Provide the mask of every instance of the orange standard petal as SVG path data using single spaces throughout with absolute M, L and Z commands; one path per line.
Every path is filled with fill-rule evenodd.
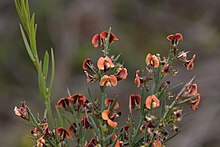
M 152 64 L 151 62 L 152 66 L 153 66 L 157 68 L 158 67 L 160 63 L 159 64 L 159 60 L 154 54 L 152 57 L 152 62 L 151 60 Z
M 174 40 L 174 35 L 172 34 L 167 36 L 167 40 L 170 41 Z
M 117 79 L 114 75 L 110 75 L 109 78 L 110 81 L 112 86 L 116 86 L 117 84 Z
M 152 56 L 149 52 L 146 57 L 146 64 L 149 65 L 150 65 L 152 57 Z
M 117 75 L 118 79 L 121 80 L 125 80 L 128 74 L 127 69 L 126 68 L 122 68 Z
M 158 98 L 154 95 L 150 95 L 152 96 L 148 96 L 146 100 L 145 104 L 148 109 L 151 109 L 151 105 L 153 109 L 154 108 L 155 108 L 160 106 L 160 102 Z
M 107 55 L 105 58 L 104 58 L 107 63 L 108 63 L 111 68 L 113 68 L 115 66 L 112 61 Z
M 82 68 L 85 70 L 89 70 L 91 65 L 92 65 L 92 62 L 90 58 L 88 58 L 84 60 L 83 63 Z
M 100 45 L 100 35 L 99 34 L 95 34 L 92 39 L 92 43 L 95 48 L 99 47 Z
M 183 35 L 180 33 L 176 33 L 175 35 L 173 34 L 167 36 L 167 39 L 168 41 L 172 41 L 177 40 L 175 41 L 183 40 Z
M 107 55 L 104 59 L 104 57 L 100 57 L 97 62 L 97 65 L 100 70 L 108 70 L 109 68 L 113 68 L 115 66 L 112 61 Z
M 120 40 L 112 33 L 110 33 L 109 43 L 113 42 L 115 40 Z M 108 32 L 104 31 L 100 33 L 100 37 L 103 39 L 107 39 L 108 35 Z
M 178 41 L 181 40 L 183 40 L 183 35 L 180 33 L 176 33 L 175 36 Z
M 104 75 L 100 80 L 99 84 L 101 85 L 99 86 L 104 86 L 106 83 L 109 77 L 110 76 Z
M 113 128 L 117 127 L 118 123 L 113 121 L 110 119 L 107 120 L 108 125 L 112 127 Z
M 105 120 L 109 120 L 109 116 L 108 115 L 110 114 L 110 110 L 104 110 L 102 113 L 102 118 Z
M 100 57 L 97 62 L 97 65 L 100 70 L 104 70 L 104 66 L 105 58 L 101 57 Z
M 158 60 L 157 56 L 153 55 L 152 56 L 149 52 L 146 57 L 146 61 L 145 59 L 147 66 L 150 65 L 155 67 L 156 69 L 158 67 L 160 63 L 159 62 L 159 58 Z

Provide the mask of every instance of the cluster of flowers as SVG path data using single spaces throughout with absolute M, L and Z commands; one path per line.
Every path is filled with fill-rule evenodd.
M 178 46 L 180 40 L 183 40 L 183 36 L 179 33 L 168 35 L 167 40 L 171 42 L 170 52 L 167 58 L 161 58 L 159 54 L 153 55 L 149 52 L 146 56 L 146 69 L 142 70 L 137 70 L 134 81 L 137 87 L 141 89 L 141 94 L 131 94 L 129 98 L 129 112 L 128 121 L 123 125 L 115 120 L 122 114 L 117 111 L 119 107 L 119 103 L 117 102 L 118 96 L 114 98 L 108 98 L 105 89 L 112 86 L 116 86 L 119 81 L 125 80 L 128 75 L 127 69 L 119 61 L 118 63 L 119 56 L 110 56 L 110 45 L 115 41 L 119 39 L 109 30 L 109 32 L 104 31 L 99 34 L 95 34 L 92 39 L 92 43 L 95 48 L 100 48 L 104 55 L 97 60 L 97 65 L 93 64 L 92 60 L 88 58 L 84 60 L 82 67 L 86 75 L 87 82 L 98 82 L 101 92 L 101 99 L 92 99 L 92 95 L 90 95 L 91 100 L 88 100 L 85 95 L 79 94 L 69 95 L 68 97 L 62 98 L 56 103 L 56 108 L 65 115 L 64 112 L 68 112 L 72 118 L 63 118 L 69 122 L 69 126 L 66 130 L 63 125 L 54 129 L 50 129 L 46 118 L 40 121 L 35 119 L 29 108 L 28 108 L 23 101 L 21 108 L 15 107 L 15 114 L 26 120 L 35 122 L 37 126 L 32 132 L 33 135 L 37 137 L 36 146 L 41 147 L 50 145 L 54 146 L 58 144 L 65 146 L 67 143 L 67 139 L 72 139 L 75 146 L 85 146 L 89 147 L 102 146 L 112 146 L 116 147 L 131 146 L 145 146 L 162 147 L 170 139 L 180 131 L 175 123 L 182 120 L 183 114 L 183 109 L 179 106 L 185 103 L 189 104 L 194 111 L 198 108 L 200 101 L 200 96 L 197 90 L 197 84 L 193 82 L 194 78 L 184 85 L 182 89 L 178 94 L 174 94 L 172 89 L 176 87 L 168 89 L 170 82 L 162 82 L 162 80 L 168 73 L 174 75 L 178 72 L 173 68 L 172 64 L 175 59 L 180 60 L 188 71 L 194 68 L 195 55 L 190 59 L 187 58 L 188 51 L 179 51 Z M 132 117 L 133 111 L 140 111 L 140 119 L 138 125 L 136 125 Z M 91 137 L 85 133 L 89 131 L 96 136 Z M 172 131 L 166 131 L 171 126 Z

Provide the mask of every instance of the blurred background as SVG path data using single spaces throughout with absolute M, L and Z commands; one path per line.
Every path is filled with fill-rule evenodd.
M 121 104 L 120 108 L 122 113 L 127 111 L 128 107 L 128 98 L 130 94 L 139 92 L 133 83 L 135 74 L 135 70 L 143 68 L 145 64 L 145 57 L 148 52 L 155 53 L 160 52 L 162 57 L 168 54 L 169 47 L 169 43 L 166 39 L 167 35 L 178 32 L 184 34 L 184 40 L 181 44 L 180 49 L 185 50 L 190 50 L 189 57 L 196 53 L 196 65 L 194 70 L 187 72 L 185 68 L 182 64 L 176 64 L 179 70 L 179 74 L 171 80 L 171 84 L 185 82 L 195 75 L 201 97 L 201 103 L 200 108 L 192 114 L 184 118 L 179 125 L 183 130 L 176 138 L 168 142 L 168 146 L 175 147 L 220 147 L 220 96 L 219 87 L 220 78 L 219 74 L 220 70 L 220 21 L 219 17 L 220 11 L 220 1 L 216 0 L 211 1 L 207 0 L 180 1 L 174 0 L 159 1 L 145 0 L 113 0 L 109 1 L 93 0 L 30 0 L 30 4 L 32 12 L 36 12 L 36 21 L 38 25 L 38 32 L 37 37 L 38 48 L 41 58 L 45 51 L 53 47 L 55 51 L 56 65 L 56 73 L 52 96 L 54 105 L 59 98 L 67 95 L 66 88 L 68 87 L 72 93 L 81 93 L 88 96 L 87 87 L 90 86 L 92 91 L 95 95 L 99 96 L 98 89 L 95 84 L 87 84 L 81 65 L 85 58 L 90 57 L 95 62 L 101 54 L 100 50 L 94 49 L 91 43 L 91 39 L 94 34 L 106 30 L 111 26 L 113 32 L 120 40 L 114 43 L 113 53 L 121 53 L 120 61 L 124 61 L 124 65 L 128 68 L 129 74 L 128 79 L 122 82 L 115 88 L 108 90 L 109 97 L 114 97 L 116 93 L 120 96 L 119 100 Z M 13 110 L 15 105 L 20 105 L 20 100 L 25 100 L 27 104 L 31 107 L 32 111 L 42 113 L 44 108 L 38 93 L 37 75 L 25 49 L 18 25 L 19 20 L 12 0 L 1 0 L 0 5 L 0 114 L 0 146 L 4 147 L 33 146 L 33 141 L 29 138 L 30 130 L 23 121 L 15 116 Z

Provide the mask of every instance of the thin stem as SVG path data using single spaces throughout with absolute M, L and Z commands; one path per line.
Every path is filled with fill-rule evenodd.
M 101 112 L 104 111 L 105 107 L 105 102 L 106 96 L 105 91 L 105 87 L 100 86 L 101 94 Z

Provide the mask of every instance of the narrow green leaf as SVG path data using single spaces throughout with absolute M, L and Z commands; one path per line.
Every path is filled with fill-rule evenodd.
M 114 58 L 113 63 L 117 63 L 119 58 L 120 58 L 121 54 L 119 54 Z
M 30 14 L 29 5 L 29 0 L 26 0 L 25 5 L 26 10 L 28 18 L 30 18 Z
M 191 97 L 179 102 L 177 102 L 177 106 L 178 105 L 188 102 L 192 100 L 195 100 L 196 97 L 194 96 L 192 97 Z
M 94 101 L 94 99 L 92 95 L 89 87 L 87 87 L 87 88 L 89 95 L 90 98 L 93 103 Z
M 67 90 L 68 96 L 71 96 L 71 93 L 68 87 L 67 86 Z
M 47 51 L 46 51 L 44 56 L 43 67 L 43 73 L 46 80 L 47 78 L 48 73 L 49 61 L 49 55 Z
M 83 136 L 81 135 L 83 135 L 83 131 L 81 130 L 83 130 L 82 126 L 83 128 L 82 123 L 80 123 L 79 128 L 78 130 L 77 128 L 78 136 L 79 134 L 79 138 L 80 140 Z
M 180 83 L 179 83 L 176 85 L 175 85 L 169 89 L 169 91 L 173 91 L 174 90 L 180 86 L 181 86 L 185 83 L 182 82 Z
M 173 138 L 181 132 L 183 130 L 179 130 L 179 131 L 175 133 L 166 140 L 165 139 L 164 143 L 167 142 Z
M 112 104 L 109 109 L 111 112 L 113 110 L 118 98 L 118 95 L 117 95 L 114 100 Z
M 22 14 L 20 4 L 16 1 L 18 0 L 14 0 L 15 6 L 18 14 L 21 21 L 23 20 L 23 15 Z
M 113 140 L 112 139 L 115 134 L 117 130 L 118 129 L 114 129 L 112 133 L 106 137 L 105 136 L 105 140 L 106 144 L 109 140 Z
M 27 28 L 29 23 L 30 17 L 28 17 L 28 12 L 27 12 L 24 0 L 22 0 L 20 6 L 21 6 L 21 10 L 23 17 L 23 22 L 26 28 L 26 24 L 27 26 Z M 27 31 L 25 27 L 26 32 L 30 33 L 28 31 L 28 29 Z
M 95 131 L 97 136 L 100 136 L 99 131 L 95 122 L 93 118 L 89 115 L 88 116 L 89 119 L 88 120 L 90 124 L 91 124 Z
M 56 107 L 55 107 L 57 112 L 59 124 L 58 125 L 63 127 L 63 120 L 62 120 L 60 112 L 58 108 Z
M 53 49 L 51 47 L 51 71 L 50 84 L 49 89 L 51 90 L 53 84 L 55 72 L 55 62 Z
M 38 81 L 40 93 L 45 103 L 46 101 L 47 103 L 46 94 L 46 90 L 45 81 L 43 77 L 42 68 L 42 62 L 40 61 L 38 68 Z
M 29 29 L 29 35 L 30 43 L 33 54 L 35 58 L 38 58 L 37 50 L 36 43 L 36 35 L 35 30 L 36 32 L 35 27 L 35 21 L 34 23 L 35 19 L 35 13 L 33 13 L 33 16 L 32 14 L 30 25 L 28 29 Z
M 109 41 L 111 32 L 111 28 L 110 26 L 108 33 L 108 34 L 104 48 L 104 55 L 108 55 L 108 53 Z
M 34 63 L 35 61 L 35 59 L 33 55 L 28 42 L 25 34 L 23 28 L 21 24 L 20 23 L 20 28 L 21 32 L 24 42 L 27 52 L 28 52 L 29 56 Z

